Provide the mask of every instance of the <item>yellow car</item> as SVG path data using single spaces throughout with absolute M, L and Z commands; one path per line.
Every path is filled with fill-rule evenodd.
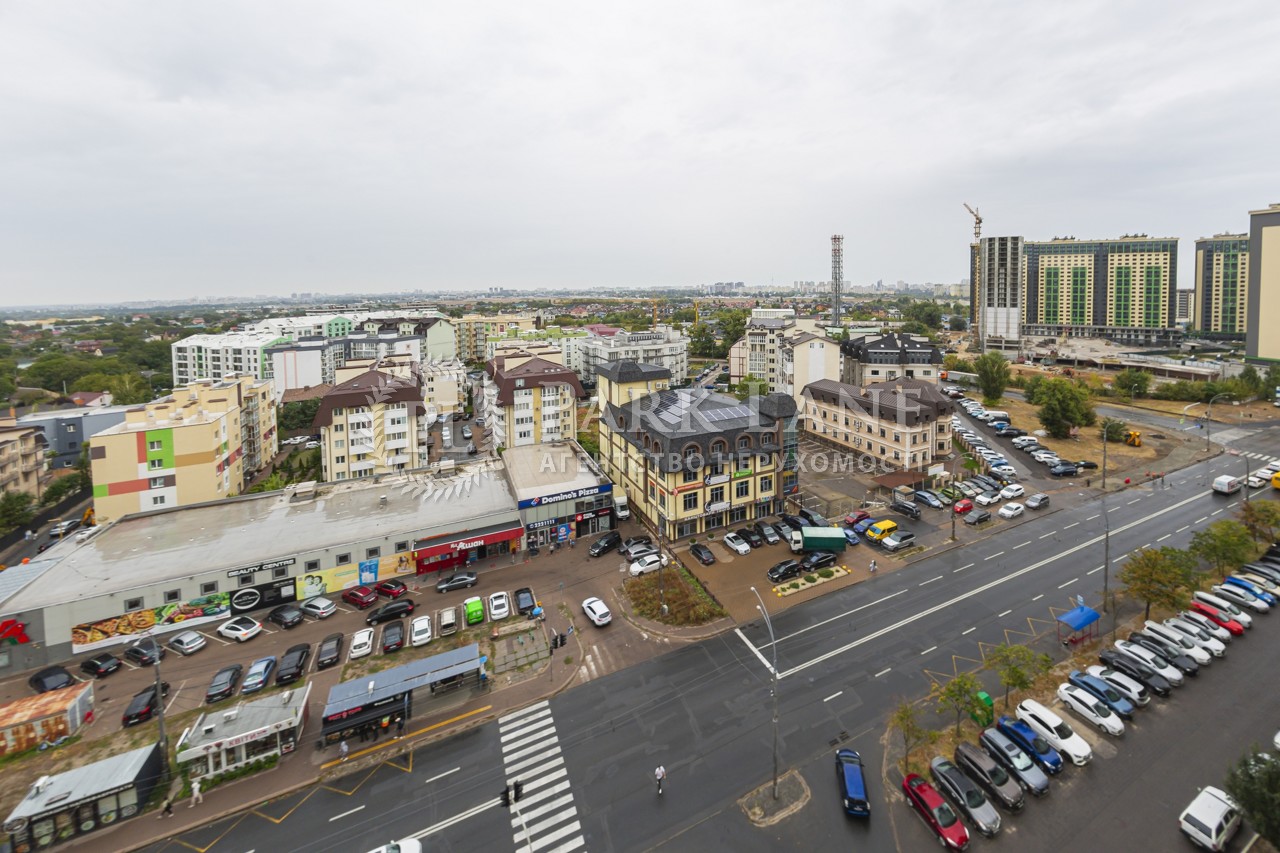
M 887 536 L 897 530 L 898 524 L 892 520 L 882 520 L 877 522 L 867 529 L 864 537 L 876 541 L 882 540 Z
M 1280 472 L 1274 473 L 1271 478 L 1271 483 L 1272 487 L 1276 489 L 1280 489 Z

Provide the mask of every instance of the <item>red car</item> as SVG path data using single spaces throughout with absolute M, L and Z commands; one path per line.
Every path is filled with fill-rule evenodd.
M 359 586 L 345 590 L 342 595 L 343 601 L 353 605 L 359 609 L 363 610 L 375 604 L 377 600 L 377 595 L 373 590 L 366 586 Z
M 843 520 L 844 525 L 851 528 L 859 522 L 870 517 L 870 513 L 864 510 L 856 510 L 845 516 Z
M 969 512 L 975 508 L 972 500 L 966 498 L 958 501 L 954 504 L 953 509 L 956 514 L 964 514 Z
M 969 833 L 955 812 L 934 787 L 920 775 L 912 773 L 905 777 L 902 784 L 903 790 L 909 804 L 922 819 L 946 849 L 964 851 L 969 845 Z
M 1224 613 L 1212 606 L 1198 600 L 1193 600 L 1190 604 L 1190 610 L 1199 613 L 1228 631 L 1234 636 L 1242 636 L 1245 632 L 1245 628 L 1228 614 Z
M 408 593 L 408 587 L 402 582 L 398 580 L 387 580 L 381 582 L 376 585 L 375 590 L 377 595 L 394 600 Z

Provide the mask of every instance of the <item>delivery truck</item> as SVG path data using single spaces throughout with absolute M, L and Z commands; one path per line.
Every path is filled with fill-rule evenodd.
M 847 540 L 842 530 L 837 527 L 818 527 L 810 526 L 792 532 L 791 550 L 795 553 L 821 550 L 836 552 L 842 552 L 847 544 Z

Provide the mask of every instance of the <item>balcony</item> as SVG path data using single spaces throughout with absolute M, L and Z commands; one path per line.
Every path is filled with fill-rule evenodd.
M 373 470 L 376 466 L 376 462 L 369 460 L 362 461 L 352 462 L 349 467 L 351 472 L 355 473 L 369 471 Z
M 412 457 L 410 455 L 402 454 L 388 456 L 385 461 L 388 467 L 401 466 L 409 463 Z
M 374 453 L 376 449 L 374 444 L 370 442 L 359 443 L 359 444 L 353 442 L 349 444 L 348 450 L 351 455 L 369 454 Z
M 398 439 L 388 440 L 383 443 L 386 450 L 400 450 L 408 448 L 410 445 L 410 440 L 407 437 Z

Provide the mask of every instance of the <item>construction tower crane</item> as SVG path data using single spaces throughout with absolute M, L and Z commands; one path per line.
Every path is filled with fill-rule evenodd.
M 971 214 L 974 220 L 974 243 L 980 242 L 981 236 L 981 228 L 983 220 L 978 210 L 972 207 L 968 203 L 963 203 L 964 208 Z

